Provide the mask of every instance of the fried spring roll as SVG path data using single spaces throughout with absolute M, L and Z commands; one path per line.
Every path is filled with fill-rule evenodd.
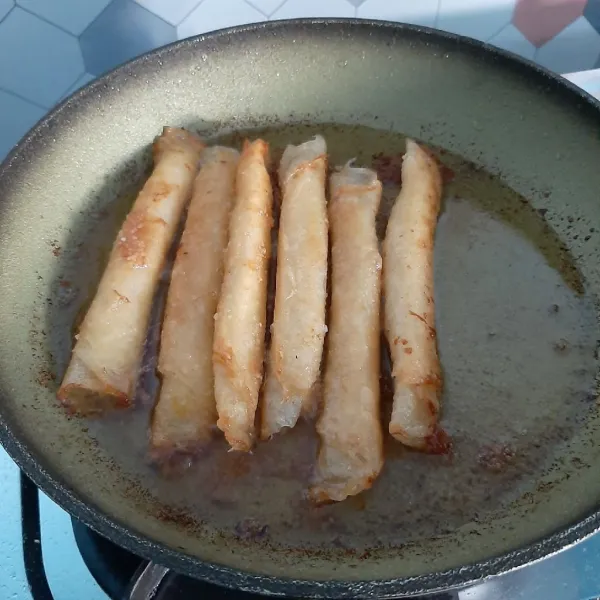
M 325 318 L 328 242 L 327 208 L 325 191 L 327 160 L 325 139 L 317 135 L 314 139 L 298 146 L 288 146 L 282 156 L 279 171 L 279 177 L 283 195 L 279 224 L 275 304 L 268 372 L 261 408 L 261 437 L 265 440 L 285 427 L 294 427 L 301 412 L 309 415 L 315 412 L 313 388 L 319 375 L 326 329 Z
M 332 243 L 332 266 L 330 322 L 324 384 L 324 399 L 323 410 L 317 424 L 320 442 L 315 483 L 310 491 L 311 498 L 318 503 L 339 501 L 370 488 L 383 466 L 383 454 L 379 404 L 381 260 L 375 226 L 375 219 L 381 197 L 381 185 L 374 170 L 347 166 L 331 176 L 331 198 L 329 211 Z
M 135 388 L 153 299 L 167 255 L 186 203 L 189 199 L 203 145 L 197 136 L 182 129 L 166 127 L 153 145 L 154 170 L 138 196 L 117 237 L 96 294 L 77 335 L 70 363 L 58 393 L 59 400 L 72 411 L 81 414 L 98 413 L 110 408 L 130 406 Z
M 195 180 L 185 226 L 172 273 L 162 329 L 158 368 L 162 380 L 159 398 L 154 410 L 151 427 L 151 453 L 158 458 L 168 453 L 193 451 L 209 440 L 217 420 L 213 378 L 212 355 L 214 320 L 223 274 L 224 255 L 227 244 L 229 219 L 233 202 L 236 171 L 239 155 L 235 149 L 213 146 L 202 153 L 200 172 Z
M 408 140 L 402 167 L 402 188 L 391 213 L 383 246 L 385 303 L 384 310 L 385 330 L 390 349 L 394 382 L 393 410 L 389 426 L 390 433 L 403 444 L 426 451 L 436 451 L 442 377 L 436 342 L 434 302 L 434 238 L 440 207 L 442 187 L 440 172 L 435 160 L 414 141 Z
M 229 241 L 225 259 L 225 272 L 215 320 L 213 359 L 216 404 L 218 413 L 217 425 L 223 432 L 232 449 L 246 451 L 251 449 L 255 436 L 254 420 L 263 373 L 268 267 L 270 255 L 270 232 L 272 225 L 272 189 L 267 167 L 269 150 L 266 142 L 258 140 L 251 143 L 246 142 L 238 165 L 236 181 L 236 194 L 229 230 Z

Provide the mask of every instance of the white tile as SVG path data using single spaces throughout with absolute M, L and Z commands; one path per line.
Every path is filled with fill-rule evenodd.
M 598 100 L 600 100 L 600 85 L 596 86 L 586 90 L 589 94 L 593 96 Z
M 541 65 L 558 73 L 565 73 L 593 68 L 600 55 L 600 35 L 584 17 L 580 17 L 564 29 L 554 38 L 538 49 L 534 59 Z
M 0 24 L 0 87 L 13 92 L 37 104 L 48 107 L 52 106 L 84 71 L 83 61 L 78 41 L 75 37 L 16 7 Z
M 63 28 L 77 36 L 81 34 L 85 29 L 102 11 L 109 4 L 111 0 L 17 0 L 17 4 L 27 10 Z
M 4 158 L 9 151 L 45 113 L 45 110 L 0 89 L 0 161 Z
M 381 0 L 366 0 L 357 10 L 357 16 L 361 18 L 379 19 L 395 21 L 425 26 L 433 27 L 436 21 L 438 6 L 438 0 L 407 0 L 403 1 Z
M 0 0 L 0 20 L 1 20 L 11 11 L 15 4 L 14 0 Z
M 484 41 L 488 39 L 499 31 L 511 21 L 515 5 L 515 0 L 488 0 L 484 2 L 473 2 L 473 0 L 440 0 L 437 23 L 436 27 L 446 31 L 474 38 Z
M 590 70 L 592 71 L 573 73 L 562 75 L 567 79 L 593 96 L 600 99 L 600 70 Z
M 134 0 L 140 5 L 164 20 L 173 25 L 177 25 L 203 0 Z
M 286 1 L 284 0 L 246 0 L 249 4 L 253 6 L 266 16 L 269 17 Z
M 177 27 L 177 35 L 180 39 L 232 26 L 248 23 L 264 21 L 264 15 L 256 9 L 248 4 L 243 0 L 205 0 Z
M 563 74 L 563 77 L 567 79 L 576 85 L 585 89 L 590 85 L 600 85 L 600 69 L 596 68 L 593 70 L 578 72 L 574 72 Z
M 91 74 L 86 72 L 78 78 L 74 84 L 67 91 L 64 95 L 62 99 L 66 98 L 85 85 L 95 79 L 95 76 Z
M 288 0 L 272 14 L 271 19 L 280 19 L 303 18 L 313 17 L 317 18 L 334 17 L 354 17 L 355 8 L 346 0 Z
M 498 47 L 512 52 L 530 60 L 533 58 L 537 48 L 528 40 L 524 36 L 514 25 L 509 24 L 489 40 L 490 43 Z

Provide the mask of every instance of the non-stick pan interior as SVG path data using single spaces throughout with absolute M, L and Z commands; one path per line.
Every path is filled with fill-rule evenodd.
M 148 553 L 155 551 L 147 538 L 170 548 L 158 555 L 164 561 L 222 581 L 223 572 L 198 568 L 175 552 L 262 575 L 322 580 L 399 579 L 403 591 L 438 586 L 440 578 L 407 579 L 450 569 L 447 582 L 456 583 L 477 575 L 481 566 L 460 570 L 461 566 L 491 559 L 561 530 L 594 511 L 600 494 L 600 433 L 596 407 L 598 258 L 600 120 L 595 107 L 553 79 L 478 45 L 409 28 L 353 23 L 286 23 L 254 28 L 184 42 L 129 64 L 77 94 L 35 130 L 0 171 L 0 313 L 3 343 L 0 347 L 1 409 L 7 447 L 40 484 L 58 481 L 57 499 L 120 543 Z M 397 165 L 405 133 L 431 145 L 447 167 L 445 205 L 436 242 L 436 292 L 441 356 L 445 374 L 444 423 L 454 440 L 454 456 L 426 456 L 404 451 L 388 440 L 386 469 L 371 493 L 337 506 L 311 510 L 302 495 L 316 449 L 309 425 L 262 446 L 250 457 L 228 454 L 219 443 L 188 473 L 162 480 L 147 466 L 144 455 L 151 394 L 141 394 L 137 410 L 98 422 L 68 419 L 53 397 L 68 358 L 73 327 L 92 293 L 116 230 L 149 167 L 149 143 L 165 124 L 192 127 L 211 139 L 238 142 L 237 129 L 264 135 L 277 151 L 286 141 L 301 141 L 319 130 L 327 136 L 333 164 L 357 156 L 357 163 L 379 167 L 389 202 L 397 190 Z M 592 531 L 594 518 L 579 528 L 487 566 L 491 571 L 516 566 Z

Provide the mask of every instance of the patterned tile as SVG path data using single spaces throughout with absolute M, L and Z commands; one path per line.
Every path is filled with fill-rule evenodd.
M 126 61 L 152 49 L 176 40 L 176 32 L 175 28 L 131 0 L 113 0 L 106 9 L 86 30 L 79 39 L 85 63 L 85 70 L 93 75 L 100 75 Z
M 587 0 L 517 0 L 513 21 L 514 24 L 538 49 L 583 14 L 584 9 Z
M 585 17 L 596 30 L 596 31 L 600 32 L 600 0 L 588 0 L 583 14 Z
M 515 0 L 489 0 L 484 3 L 477 4 L 471 0 L 440 0 L 437 23 L 436 28 L 485 41 L 494 35 L 510 22 L 515 8 Z
M 134 0 L 140 5 L 169 23 L 176 26 L 203 0 Z
M 14 0 L 0 0 L 0 21 L 12 10 L 15 5 L 15 4 Z
M 534 58 L 536 48 L 514 25 L 509 24 L 494 36 L 487 41 L 492 44 L 498 47 L 512 52 L 530 60 Z
M 69 0 L 17 0 L 17 5 L 66 30 L 75 35 L 80 35 L 89 24 L 104 10 L 111 0 L 81 0 L 77 1 Z
M 68 97 L 80 88 L 84 86 L 88 83 L 95 79 L 95 76 L 87 72 L 80 76 L 77 80 L 69 89 L 64 95 L 62 99 L 64 99 Z
M 243 0 L 205 0 L 177 27 L 177 37 L 181 39 L 219 29 L 242 24 L 262 21 L 266 20 L 263 14 Z
M 45 113 L 45 110 L 13 95 L 0 90 L 0 162 L 10 150 Z
M 247 3 L 253 6 L 266 16 L 269 17 L 287 0 L 246 0 Z
M 347 0 L 286 0 L 288 1 L 271 16 L 272 19 L 282 19 L 312 17 L 320 18 L 329 17 L 353 17 L 355 13 L 355 7 L 350 4 Z
M 402 2 L 397 1 L 393 2 L 389 0 L 366 0 L 357 10 L 357 16 L 363 18 L 381 19 L 408 23 L 432 27 L 435 26 L 438 8 L 438 0 L 410 0 Z
M 78 42 L 75 37 L 17 7 L 0 23 L 0 87 L 12 92 L 38 105 L 49 107 L 53 105 L 85 70 Z
M 600 55 L 600 35 L 584 17 L 579 17 L 538 50 L 535 57 L 537 63 L 559 73 L 566 73 L 584 70 L 593 68 Z

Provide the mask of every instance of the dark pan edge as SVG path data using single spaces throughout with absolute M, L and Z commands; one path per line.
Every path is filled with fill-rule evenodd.
M 103 515 L 100 510 L 80 500 L 72 490 L 48 471 L 32 454 L 25 444 L 14 435 L 5 419 L 0 414 L 0 441 L 7 452 L 27 476 L 55 502 L 86 525 L 128 550 L 178 571 L 217 584 L 256 593 L 302 597 L 339 598 L 391 598 L 400 595 L 411 596 L 461 587 L 526 566 L 564 550 L 583 540 L 600 529 L 600 509 L 579 522 L 529 545 L 495 558 L 438 573 L 391 580 L 357 582 L 292 580 L 244 573 L 227 567 L 202 562 L 195 558 L 156 543 Z M 317 26 L 336 26 L 355 30 L 361 28 L 388 35 L 392 33 L 423 39 L 431 37 L 447 44 L 452 43 L 462 50 L 478 54 L 484 53 L 504 66 L 520 71 L 539 83 L 553 84 L 553 93 L 563 95 L 566 101 L 572 102 L 597 129 L 600 125 L 600 102 L 567 80 L 532 62 L 483 42 L 424 27 L 381 21 L 353 19 L 295 19 L 297 20 L 267 22 L 230 28 L 182 40 L 135 58 L 84 87 L 52 109 L 28 132 L 0 166 L 0 180 L 13 161 L 64 107 L 93 92 L 96 87 L 108 84 L 122 71 L 157 59 L 163 54 L 200 42 L 243 33 L 279 32 Z

